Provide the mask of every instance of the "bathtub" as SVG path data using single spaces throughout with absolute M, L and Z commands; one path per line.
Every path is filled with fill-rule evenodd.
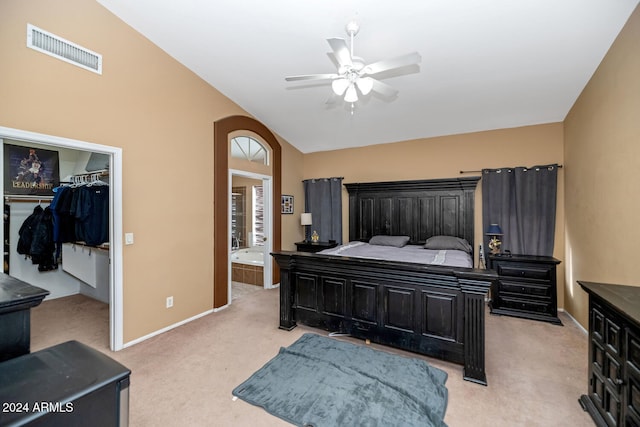
M 231 252 L 231 259 L 232 263 L 260 266 L 264 266 L 264 253 L 263 248 L 246 248 L 237 250 Z
M 262 286 L 264 278 L 263 277 L 264 255 L 262 248 L 246 248 L 232 251 L 231 255 L 232 281 Z

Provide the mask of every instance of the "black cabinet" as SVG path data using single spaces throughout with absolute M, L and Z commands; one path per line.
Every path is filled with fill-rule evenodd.
M 76 341 L 69 341 L 43 350 L 11 359 L 0 363 L 0 401 L 5 405 L 0 412 L 0 425 L 5 426 L 84 426 L 123 427 L 128 425 L 129 417 L 129 394 L 130 370 L 104 354 Z
M 544 256 L 516 255 L 507 256 L 501 255 L 489 255 L 489 268 L 495 270 L 499 277 L 491 287 L 491 314 L 499 314 L 550 322 L 559 325 L 563 324 L 557 316 L 557 295 L 556 266 L 561 262 L 553 257 Z
M 330 242 L 321 242 L 303 241 L 295 243 L 296 245 L 297 251 L 302 252 L 308 252 L 315 253 L 325 249 L 335 248 L 338 244 L 334 241 Z
M 31 285 L 0 272 L 0 362 L 30 353 L 30 312 L 31 308 L 38 306 L 49 293 L 47 290 Z
M 640 287 L 615 285 L 577 281 L 589 295 L 589 350 L 588 393 L 580 397 L 580 404 L 591 416 L 597 426 L 640 426 Z

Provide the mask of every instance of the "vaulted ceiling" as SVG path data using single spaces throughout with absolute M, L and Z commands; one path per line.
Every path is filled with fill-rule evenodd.
M 105 7 L 304 153 L 438 136 L 562 121 L 598 66 L 635 7 L 639 0 L 540 0 L 527 2 L 508 0 L 407 0 L 391 2 L 364 0 L 135 0 L 97 0 Z M 354 41 L 354 54 L 371 63 L 416 51 L 423 57 L 419 67 L 407 67 L 375 76 L 399 91 L 396 97 L 385 97 L 374 92 L 351 104 L 341 100 L 326 104 L 332 93 L 330 81 L 285 82 L 284 76 L 336 72 L 336 65 L 327 38 L 349 38 L 344 26 L 355 19 L 361 27 Z

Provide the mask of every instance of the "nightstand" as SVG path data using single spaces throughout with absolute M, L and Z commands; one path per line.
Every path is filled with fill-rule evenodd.
M 320 242 L 305 241 L 295 243 L 298 251 L 301 252 L 308 252 L 315 253 L 325 249 L 335 248 L 338 244 L 334 241 L 332 242 L 326 242 L 318 241 Z
M 561 261 L 548 256 L 514 255 L 509 256 L 499 255 L 489 255 L 489 268 L 495 270 L 499 277 L 493 284 L 491 288 L 491 295 L 490 310 L 492 314 L 506 315 L 548 322 L 559 325 L 563 324 L 557 316 L 557 296 L 556 267 Z

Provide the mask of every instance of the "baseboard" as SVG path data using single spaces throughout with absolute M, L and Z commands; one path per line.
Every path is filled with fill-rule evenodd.
M 207 315 L 215 312 L 215 310 L 211 309 L 192 317 L 168 326 L 159 330 L 124 344 L 122 348 L 126 348 L 134 345 L 173 329 Z
M 225 309 L 229 307 L 231 305 L 229 304 L 225 304 L 225 305 L 215 308 L 211 311 L 215 313 Z
M 568 312 L 565 310 L 560 308 L 558 311 L 561 312 L 565 313 L 578 327 L 585 335 L 588 335 L 588 331 Z

